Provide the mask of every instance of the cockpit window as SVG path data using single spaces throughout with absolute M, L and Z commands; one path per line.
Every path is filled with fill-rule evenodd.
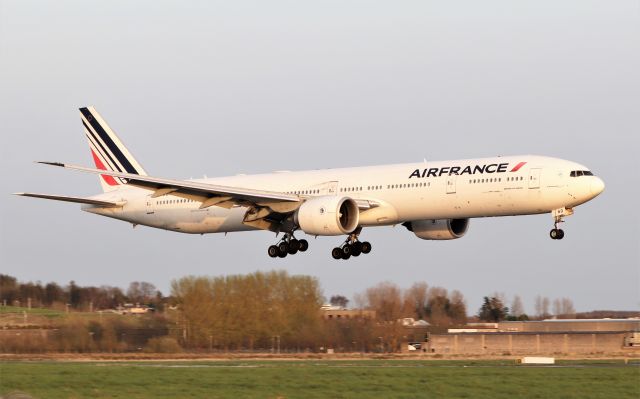
M 570 173 L 570 177 L 587 176 L 593 176 L 593 174 L 591 171 L 585 170 L 578 170 L 576 171 L 571 171 Z

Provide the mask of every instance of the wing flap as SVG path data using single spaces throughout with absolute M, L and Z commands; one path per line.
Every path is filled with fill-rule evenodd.
M 37 198 L 53 200 L 68 202 L 85 204 L 94 205 L 105 207 L 121 207 L 125 202 L 114 202 L 81 197 L 64 196 L 34 193 L 28 193 L 22 192 L 20 193 L 14 193 L 14 195 Z

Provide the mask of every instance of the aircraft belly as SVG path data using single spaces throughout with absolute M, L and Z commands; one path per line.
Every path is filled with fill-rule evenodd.
M 197 234 L 244 231 L 253 230 L 255 229 L 242 223 L 247 208 L 240 207 L 228 209 L 213 206 L 205 209 L 182 209 L 173 211 L 164 217 L 160 213 L 160 218 L 167 220 L 161 228 L 187 233 Z

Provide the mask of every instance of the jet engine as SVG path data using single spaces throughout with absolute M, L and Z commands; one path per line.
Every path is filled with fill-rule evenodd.
M 447 240 L 461 238 L 467 231 L 469 223 L 469 219 L 448 219 L 426 220 L 421 220 L 402 223 L 408 230 L 413 232 L 419 238 L 427 240 Z
M 295 214 L 295 221 L 305 233 L 313 235 L 321 235 L 330 236 L 348 234 L 352 232 L 358 227 L 359 221 L 359 210 L 356 202 L 352 199 L 347 197 L 327 196 L 311 198 L 303 203 Z

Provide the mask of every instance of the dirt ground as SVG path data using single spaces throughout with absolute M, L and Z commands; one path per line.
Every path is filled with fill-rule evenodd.
M 505 355 L 501 356 L 489 355 L 453 355 L 400 353 L 378 354 L 344 353 L 330 354 L 316 353 L 294 354 L 218 353 L 189 353 L 167 354 L 131 353 L 56 353 L 34 354 L 6 354 L 0 354 L 0 361 L 117 361 L 213 361 L 236 360 L 280 360 L 284 361 L 301 360 L 379 360 L 383 359 L 394 360 L 514 360 L 521 359 L 522 355 Z M 549 356 L 554 357 L 558 360 L 595 360 L 622 359 L 630 361 L 640 361 L 640 348 L 613 354 L 574 355 L 550 354 L 540 356 Z

